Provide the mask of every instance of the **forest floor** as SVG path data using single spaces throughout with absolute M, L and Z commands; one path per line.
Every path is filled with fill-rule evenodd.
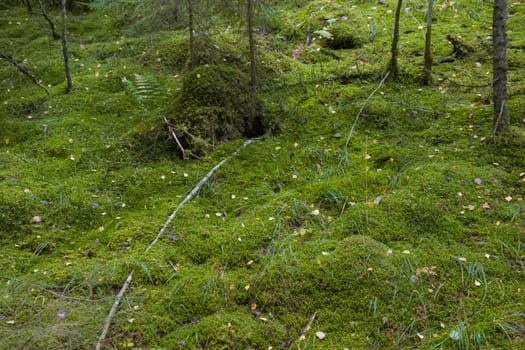
M 434 85 L 420 86 L 426 6 L 409 1 L 401 16 L 400 78 L 381 83 L 388 62 L 395 1 L 387 0 L 385 6 L 367 1 L 342 6 L 339 1 L 309 1 L 307 6 L 278 5 L 267 15 L 275 20 L 257 33 L 259 92 L 265 111 L 267 132 L 246 146 L 239 137 L 208 148 L 198 158 L 182 159 L 162 117 L 177 120 L 172 107 L 188 75 L 186 30 L 162 31 L 146 30 L 120 20 L 122 8 L 79 11 L 69 17 L 68 28 L 73 91 L 66 95 L 60 40 L 53 40 L 43 19 L 36 14 L 30 19 L 23 7 L 0 5 L 0 51 L 12 55 L 50 90 L 49 95 L 2 60 L 0 68 L 0 349 L 94 349 L 116 296 L 132 270 L 133 276 L 101 345 L 109 349 L 525 349 L 525 62 L 524 3 L 509 3 L 509 89 L 510 131 L 495 142 L 492 133 L 490 26 L 491 4 L 481 1 L 436 3 L 433 52 L 435 59 L 450 55 L 452 47 L 444 36 L 450 33 L 474 49 L 471 55 L 451 63 L 434 64 Z M 246 70 L 247 42 L 242 30 L 230 30 L 227 19 L 219 18 L 209 36 L 198 79 L 222 65 Z M 354 37 L 364 42 L 356 48 L 329 47 L 324 41 L 339 21 L 362 21 L 367 29 Z M 177 206 L 216 164 L 231 156 L 178 211 L 156 243 L 148 248 Z M 313 45 L 303 46 L 306 27 L 301 22 L 314 12 L 327 28 L 316 28 Z M 60 12 L 50 11 L 59 24 Z

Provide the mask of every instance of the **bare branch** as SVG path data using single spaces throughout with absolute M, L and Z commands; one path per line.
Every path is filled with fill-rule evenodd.
M 106 336 L 113 317 L 117 311 L 120 301 L 130 284 L 134 273 L 133 269 L 128 276 L 126 280 L 116 297 L 112 307 L 105 321 L 104 325 L 103 330 L 96 345 L 96 350 L 100 350 L 102 347 L 102 343 Z
M 35 84 L 45 90 L 48 96 L 50 94 L 47 88 L 38 81 L 36 77 L 32 74 L 24 67 L 17 62 L 12 56 L 4 54 L 0 52 L 0 58 L 12 64 L 17 70 L 28 78 Z

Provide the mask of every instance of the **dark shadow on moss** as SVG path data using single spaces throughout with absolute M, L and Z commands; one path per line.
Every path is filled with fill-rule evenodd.
M 181 89 L 173 104 L 167 108 L 167 116 L 173 124 L 174 130 L 185 148 L 191 149 L 192 153 L 201 154 L 208 148 L 216 146 L 219 142 L 245 137 L 251 138 L 262 135 L 265 131 L 263 108 L 262 102 L 258 96 L 250 87 L 248 75 L 231 66 L 222 64 L 220 65 L 209 65 L 198 67 L 184 76 Z

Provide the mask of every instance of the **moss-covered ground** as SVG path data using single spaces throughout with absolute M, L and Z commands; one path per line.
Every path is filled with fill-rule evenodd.
M 525 349 L 525 98 L 524 3 L 510 1 L 508 29 L 510 131 L 494 144 L 492 130 L 490 27 L 491 3 L 482 1 L 442 1 L 435 3 L 433 51 L 435 58 L 450 55 L 452 48 L 444 36 L 451 33 L 476 49 L 472 55 L 454 63 L 434 64 L 434 85 L 420 86 L 425 17 L 424 1 L 406 1 L 401 19 L 400 60 L 401 77 L 396 81 L 389 80 L 365 103 L 382 78 L 388 62 L 394 1 L 287 1 L 257 13 L 267 20 L 257 33 L 259 94 L 264 104 L 267 132 L 223 165 L 192 200 L 180 209 L 157 244 L 145 251 L 177 205 L 212 167 L 238 149 L 244 141 L 237 139 L 214 145 L 202 141 L 203 153 L 183 160 L 161 117 L 177 120 L 175 102 L 182 92 L 188 57 L 186 31 L 133 31 L 118 9 L 79 11 L 69 17 L 69 43 L 74 89 L 66 95 L 60 44 L 49 36 L 47 24 L 36 14 L 31 20 L 23 7 L 0 5 L 0 50 L 15 57 L 48 87 L 50 96 L 3 60 L 0 70 L 0 349 L 94 349 L 115 296 L 131 270 L 135 272 L 102 345 L 108 349 Z M 216 17 L 204 43 L 199 78 L 206 79 L 206 71 L 222 64 L 247 71 L 247 41 L 235 20 Z M 310 46 L 303 45 L 308 24 L 314 39 Z M 358 115 L 355 131 L 346 148 L 346 138 Z M 59 13 L 50 9 L 52 17 L 59 22 Z

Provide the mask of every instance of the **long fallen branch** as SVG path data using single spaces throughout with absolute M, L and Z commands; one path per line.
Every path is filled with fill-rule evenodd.
M 0 58 L 12 64 L 17 70 L 28 78 L 35 84 L 45 90 L 48 96 L 50 94 L 47 88 L 39 82 L 35 76 L 29 72 L 26 68 L 21 65 L 11 56 L 0 52 Z
M 349 133 L 344 147 L 344 158 L 342 159 L 348 160 L 348 147 L 350 140 L 354 134 L 355 133 L 355 129 L 357 125 L 361 115 L 364 109 L 365 108 L 372 97 L 381 87 L 389 75 L 391 71 L 388 71 L 380 82 L 376 89 L 369 95 L 363 104 L 357 115 Z M 340 164 L 343 161 L 341 160 Z
M 167 220 L 160 230 L 155 238 L 146 249 L 145 252 L 149 251 L 153 245 L 155 245 L 160 238 L 164 233 L 168 226 L 174 218 L 178 210 L 189 201 L 195 197 L 204 185 L 214 173 L 218 169 L 226 162 L 230 159 L 238 154 L 240 150 L 253 142 L 252 140 L 247 140 L 249 141 L 245 141 L 241 147 L 228 157 L 224 159 L 211 169 L 197 184 L 183 200 L 179 204 L 168 218 Z
M 131 283 L 134 272 L 133 269 L 128 276 L 126 280 L 116 297 L 112 307 L 105 321 L 103 329 L 96 346 L 96 350 L 100 350 L 102 347 L 102 343 L 106 336 L 110 326 L 112 319 L 118 308 L 120 302 L 125 292 Z
M 224 159 L 212 168 L 197 184 L 183 200 L 178 205 L 159 231 L 155 238 L 146 249 L 145 252 L 148 252 L 158 241 L 174 218 L 178 210 L 189 201 L 195 197 L 204 185 L 214 173 L 218 169 L 226 162 L 238 154 L 240 150 L 253 142 L 251 139 L 243 143 L 243 145 L 228 157 Z M 121 299 L 131 283 L 134 272 L 134 270 L 132 270 L 115 298 L 113 305 L 105 321 L 102 332 L 96 346 L 96 350 L 100 350 L 102 348 L 102 344 L 106 336 L 113 318 L 118 308 Z

